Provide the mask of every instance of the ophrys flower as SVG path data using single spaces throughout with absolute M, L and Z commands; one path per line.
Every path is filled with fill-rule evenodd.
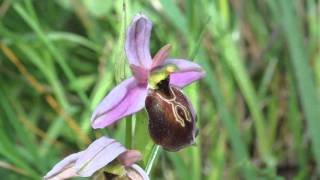
M 203 77 L 205 73 L 199 65 L 190 61 L 182 59 L 173 59 L 167 58 L 170 50 L 170 45 L 167 45 L 160 49 L 152 59 L 150 53 L 149 47 L 152 24 L 148 17 L 142 14 L 135 16 L 132 23 L 129 27 L 126 36 L 125 48 L 127 57 L 133 76 L 123 81 L 110 92 L 102 101 L 95 110 L 92 116 L 91 121 L 93 128 L 103 128 L 126 116 L 134 113 L 142 109 L 145 105 L 149 116 L 149 128 L 152 138 L 159 144 L 170 150 L 178 150 L 188 144 L 192 144 L 196 134 L 195 121 L 196 117 L 191 104 L 179 88 L 181 88 Z M 168 141 L 156 139 L 158 137 L 169 139 L 175 138 L 177 135 L 186 137 L 177 147 L 173 148 L 172 141 Z M 155 135 L 153 130 L 155 126 L 158 129 L 162 129 L 161 135 Z M 157 96 L 157 101 L 152 101 L 146 102 L 146 97 L 153 97 Z M 174 131 L 179 132 L 184 134 L 173 133 Z M 171 116 L 163 116 L 166 114 L 171 114 Z M 166 103 L 161 103 L 161 100 L 166 101 Z

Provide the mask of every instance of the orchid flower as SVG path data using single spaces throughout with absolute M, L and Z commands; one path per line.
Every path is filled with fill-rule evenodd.
M 58 163 L 45 175 L 44 179 L 49 180 L 60 180 L 75 177 L 89 177 L 98 171 L 102 170 L 117 158 L 123 168 L 123 174 L 117 174 L 120 176 L 125 176 L 131 179 L 137 179 L 136 177 L 140 177 L 138 179 L 149 180 L 148 176 L 146 174 L 143 169 L 134 163 L 141 159 L 141 153 L 135 150 L 128 150 L 124 147 L 118 142 L 113 139 L 108 138 L 104 136 L 91 143 L 88 148 L 83 151 L 76 153 L 72 154 L 68 156 Z M 105 173 L 101 172 L 99 176 L 105 176 Z
M 203 77 L 205 74 L 204 70 L 197 64 L 187 60 L 181 59 L 171 59 L 167 58 L 170 50 L 170 45 L 167 45 L 160 49 L 152 59 L 149 48 L 151 31 L 152 29 L 152 23 L 149 18 L 142 14 L 139 14 L 134 17 L 133 21 L 127 30 L 125 46 L 126 55 L 132 71 L 133 77 L 130 77 L 122 82 L 113 89 L 109 93 L 96 108 L 91 118 L 91 124 L 94 129 L 99 128 L 103 128 L 111 124 L 124 117 L 139 111 L 145 106 L 145 102 L 149 89 L 154 87 L 159 81 L 164 79 L 163 73 L 157 74 L 158 70 L 167 66 L 165 75 L 170 75 L 170 85 L 181 88 Z

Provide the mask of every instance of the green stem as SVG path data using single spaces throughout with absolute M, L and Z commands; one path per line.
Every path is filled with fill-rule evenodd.
M 153 167 L 155 164 L 157 158 L 160 153 L 160 146 L 158 145 L 154 145 L 154 146 L 149 157 L 145 170 L 148 176 L 150 176 L 151 171 Z
M 125 142 L 126 146 L 128 149 L 132 148 L 132 139 L 133 135 L 132 126 L 133 128 L 132 123 L 132 121 L 134 117 L 132 115 L 132 118 L 128 117 L 128 119 L 127 117 L 125 121 L 126 123 L 126 135 Z

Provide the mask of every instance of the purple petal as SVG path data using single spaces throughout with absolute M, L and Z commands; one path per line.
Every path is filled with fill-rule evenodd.
M 160 49 L 157 53 L 153 58 L 152 65 L 152 69 L 162 66 L 167 58 L 169 54 L 171 49 L 171 46 L 172 45 L 168 44 L 166 45 Z
M 79 157 L 82 156 L 83 152 L 82 150 L 81 152 L 75 153 L 68 156 L 54 166 L 44 177 L 44 179 L 56 179 L 61 178 L 59 179 L 64 179 L 77 176 L 75 169 L 73 169 L 73 166 Z
M 149 46 L 150 38 L 152 27 L 152 23 L 149 19 L 149 18 L 142 14 L 139 14 L 134 17 L 132 24 L 129 27 L 126 35 L 126 39 L 125 48 L 129 64 L 134 64 L 134 65 L 142 67 L 146 69 L 150 69 L 152 61 L 151 58 Z
M 92 143 L 83 153 L 79 159 L 76 162 L 74 167 L 79 175 L 79 176 L 84 177 L 88 177 L 90 176 L 98 170 L 102 168 L 108 164 L 116 158 L 122 153 L 126 151 L 126 148 L 124 147 L 119 143 L 112 139 L 106 137 L 102 137 Z
M 91 120 L 91 124 L 93 128 L 103 128 L 126 116 L 136 112 L 140 110 L 144 107 L 144 103 L 147 93 L 147 85 L 141 85 L 132 77 L 127 79 L 122 82 L 111 91 L 102 101 L 95 110 L 92 116 Z
M 185 60 L 181 59 L 167 59 L 165 62 L 165 64 L 174 64 L 178 66 L 179 71 L 170 74 L 170 84 L 174 85 L 181 88 L 205 76 L 205 72 L 200 65 L 197 64 L 190 61 Z

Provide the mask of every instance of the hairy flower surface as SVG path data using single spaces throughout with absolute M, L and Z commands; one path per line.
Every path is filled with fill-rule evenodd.
M 68 156 L 58 163 L 45 175 L 44 179 L 49 180 L 60 180 L 75 177 L 90 177 L 99 170 L 104 168 L 117 158 L 124 168 L 124 175 L 130 179 L 135 179 L 131 177 L 134 171 L 135 175 L 140 177 L 140 179 L 147 180 L 149 179 L 145 172 L 137 165 L 133 163 L 141 159 L 141 155 L 138 151 L 134 150 L 128 150 L 124 147 L 118 142 L 113 139 L 108 138 L 104 136 L 94 141 L 87 149 L 82 151 L 72 154 Z
M 173 59 L 167 58 L 170 50 L 170 45 L 167 45 L 160 49 L 152 59 L 149 48 L 152 23 L 149 18 L 142 14 L 138 14 L 133 20 L 127 31 L 125 47 L 127 57 L 133 76 L 125 80 L 113 89 L 110 92 L 97 107 L 94 112 L 91 119 L 91 124 L 93 128 L 103 128 L 111 124 L 124 117 L 141 110 L 145 105 L 145 101 L 148 94 L 148 90 L 157 88 L 158 83 L 170 76 L 169 86 L 173 86 L 177 88 L 181 88 L 203 77 L 205 73 L 199 65 L 190 61 L 182 59 Z

